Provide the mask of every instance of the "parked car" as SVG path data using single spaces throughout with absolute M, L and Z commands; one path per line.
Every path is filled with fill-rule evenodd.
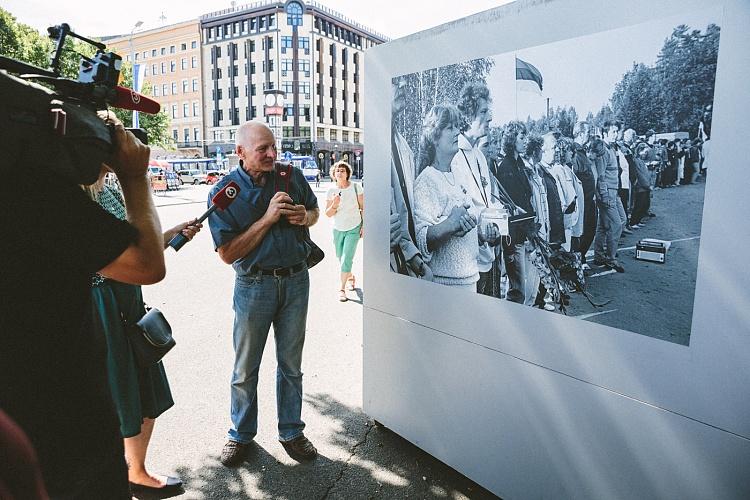
M 212 185 L 216 183 L 221 179 L 222 175 L 217 171 L 210 171 L 205 174 L 205 178 L 204 179 L 201 183 L 206 183 L 204 184 Z
M 197 185 L 205 182 L 205 175 L 200 170 L 194 169 L 196 170 L 184 170 L 179 172 L 179 176 L 184 184 L 190 184 Z

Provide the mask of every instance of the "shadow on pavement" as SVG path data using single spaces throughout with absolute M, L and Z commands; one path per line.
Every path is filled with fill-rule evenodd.
M 306 411 L 313 410 L 332 423 L 330 427 L 340 431 L 326 436 L 315 435 L 310 428 L 306 434 L 316 444 L 321 454 L 313 463 L 299 464 L 285 457 L 280 461 L 265 449 L 257 444 L 251 448 L 246 461 L 239 467 L 230 470 L 219 463 L 217 454 L 206 456 L 201 467 L 195 470 L 180 466 L 176 471 L 182 479 L 189 498 L 226 499 L 263 498 L 310 499 L 408 498 L 497 499 L 496 496 L 384 427 L 377 425 L 359 409 L 346 406 L 328 394 L 317 393 L 306 397 Z

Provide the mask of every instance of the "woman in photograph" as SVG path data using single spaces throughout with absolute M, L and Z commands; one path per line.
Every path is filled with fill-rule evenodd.
M 435 282 L 462 288 L 476 292 L 476 283 L 479 278 L 477 259 L 479 248 L 479 239 L 477 227 L 478 213 L 465 187 L 457 182 L 451 169 L 451 162 L 458 150 L 460 114 L 454 105 L 435 105 L 425 117 L 422 131 L 419 166 L 421 172 L 416 179 L 414 189 L 414 210 L 417 244 L 425 262 L 431 267 Z
M 333 237 L 336 255 L 340 262 L 340 288 L 338 292 L 338 300 L 342 302 L 347 301 L 346 290 L 355 291 L 355 277 L 352 273 L 352 265 L 358 242 L 363 235 L 363 222 L 364 194 L 362 186 L 357 183 L 350 181 L 352 170 L 350 165 L 344 161 L 340 161 L 331 168 L 331 175 L 336 184 L 329 189 L 327 194 L 325 214 L 334 219 Z
M 555 144 L 554 158 L 551 169 L 557 183 L 563 215 L 564 224 L 565 240 L 562 246 L 564 250 L 570 251 L 572 237 L 579 237 L 582 233 L 582 224 L 578 224 L 581 212 L 578 200 L 583 198 L 582 189 L 580 182 L 572 171 L 571 167 L 574 150 L 574 142 L 570 138 L 560 137 Z
M 146 469 L 145 459 L 156 418 L 174 405 L 169 385 L 162 361 L 146 368 L 141 368 L 137 365 L 124 328 L 123 321 L 134 324 L 146 314 L 140 285 L 122 283 L 105 277 L 97 273 L 92 278 L 93 328 L 106 339 L 108 379 L 113 400 L 120 422 L 120 428 L 123 438 L 131 491 L 135 494 L 139 493 L 171 495 L 181 491 L 181 481 L 177 478 L 153 474 Z M 104 183 L 108 169 L 103 167 L 97 182 L 84 188 L 92 199 L 113 215 L 124 220 L 126 215 L 123 197 L 117 189 Z M 190 239 L 203 227 L 193 220 L 178 225 L 164 233 L 164 248 L 176 234 L 181 233 Z

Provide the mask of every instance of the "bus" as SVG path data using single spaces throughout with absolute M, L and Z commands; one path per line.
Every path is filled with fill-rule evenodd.
M 198 170 L 204 174 L 209 171 L 218 171 L 220 168 L 215 158 L 172 158 L 166 160 L 176 172 L 187 170 Z
M 314 180 L 318 177 L 319 171 L 318 166 L 315 160 L 312 156 L 291 156 L 290 161 L 294 167 L 298 168 L 302 170 L 303 174 L 307 180 Z

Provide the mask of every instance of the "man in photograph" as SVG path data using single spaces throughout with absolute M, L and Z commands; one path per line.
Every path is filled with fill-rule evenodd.
M 598 183 L 597 188 L 597 199 L 599 215 L 594 243 L 595 251 L 594 265 L 604 266 L 621 273 L 625 270 L 617 260 L 618 242 L 626 223 L 625 212 L 618 193 L 619 178 L 620 174 L 617 163 L 617 156 L 611 145 L 616 141 L 620 128 L 620 122 L 606 121 L 603 126 L 604 134 L 603 146 L 600 151 L 593 152 L 599 157 L 596 162 Z
M 586 150 L 591 137 L 591 125 L 584 121 L 575 123 L 573 131 L 574 135 L 575 149 L 573 160 L 573 171 L 581 182 L 584 194 L 583 205 L 583 233 L 581 237 L 573 239 L 572 250 L 580 253 L 582 264 L 587 267 L 586 260 L 586 255 L 594 239 L 597 222 L 597 213 L 595 192 L 596 188 L 596 170 L 587 155 Z
M 413 213 L 413 187 L 416 176 L 416 164 L 413 152 L 406 140 L 398 131 L 397 121 L 405 109 L 406 78 L 396 78 L 392 83 L 391 161 L 391 184 L 392 200 L 390 214 L 390 262 L 392 271 L 422 278 L 431 281 L 432 275 L 430 268 L 424 261 L 420 252 L 416 245 L 416 234 Z
M 260 122 L 247 122 L 238 128 L 236 136 L 236 151 L 243 167 L 233 170 L 213 187 L 209 195 L 209 200 L 232 180 L 241 187 L 238 199 L 223 211 L 215 211 L 208 217 L 215 248 L 223 262 L 233 265 L 236 275 L 233 300 L 235 314 L 233 333 L 235 357 L 231 388 L 231 427 L 220 460 L 226 466 L 237 465 L 243 461 L 251 442 L 257 433 L 258 419 L 257 385 L 259 368 L 269 330 L 273 323 L 276 345 L 278 438 L 289 456 L 298 461 L 313 460 L 317 455 L 317 450 L 302 432 L 306 424 L 301 420 L 302 398 L 302 352 L 304 343 L 309 294 L 309 276 L 306 263 L 310 250 L 303 237 L 304 228 L 316 224 L 319 214 L 317 198 L 299 169 L 292 169 L 292 178 L 288 180 L 289 192 L 278 189 L 275 168 L 277 154 L 275 137 L 268 126 Z
M 451 168 L 456 180 L 466 189 L 479 213 L 483 210 L 490 207 L 492 203 L 492 187 L 487 161 L 479 146 L 480 140 L 486 137 L 491 116 L 489 108 L 491 101 L 488 88 L 483 83 L 468 83 L 461 91 L 458 106 L 465 124 L 462 132 L 458 137 L 458 152 L 452 161 Z M 493 282 L 493 267 L 496 257 L 494 243 L 500 234 L 496 234 L 489 242 L 480 242 L 478 258 L 479 278 L 477 285 L 477 293 L 491 296 L 495 295 L 498 287 Z

